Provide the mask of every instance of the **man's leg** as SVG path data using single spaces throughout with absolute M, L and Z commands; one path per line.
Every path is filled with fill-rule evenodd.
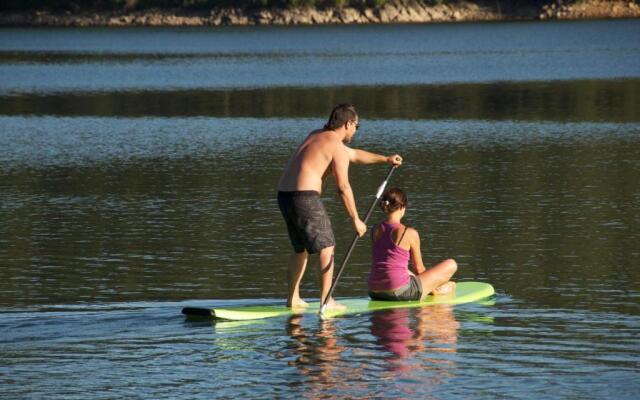
M 335 245 L 322 249 L 319 254 L 320 260 L 320 298 L 321 304 L 323 303 L 330 290 L 333 278 L 334 262 L 334 253 Z M 344 307 L 331 298 L 327 304 L 327 308 L 340 309 Z
M 301 299 L 299 290 L 301 281 L 306 268 L 308 257 L 308 253 L 304 251 L 300 253 L 294 253 L 290 256 L 288 271 L 288 290 L 287 307 L 302 307 L 307 305 L 307 303 Z

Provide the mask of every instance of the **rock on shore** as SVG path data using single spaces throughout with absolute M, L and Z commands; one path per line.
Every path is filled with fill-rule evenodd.
M 108 12 L 54 13 L 46 11 L 37 11 L 29 13 L 0 13 L 0 26 L 78 26 L 82 27 L 99 26 L 213 26 L 236 25 L 282 25 L 420 23 L 464 21 L 489 21 L 523 19 L 527 20 L 544 19 L 634 18 L 640 17 L 640 6 L 634 1 L 619 1 L 589 0 L 578 3 L 567 3 L 557 0 L 540 7 L 522 7 L 515 9 L 510 7 L 500 6 L 500 2 L 463 1 L 436 5 L 426 5 L 422 2 L 411 0 L 398 0 L 380 7 L 359 9 L 349 7 L 325 9 L 305 8 L 281 9 L 267 9 L 248 11 L 236 8 L 221 8 L 197 12 L 187 12 L 180 10 L 165 10 L 153 9 L 130 12 Z
M 544 6 L 543 5 L 539 18 L 542 19 L 587 19 L 610 18 L 638 18 L 640 15 L 640 6 L 634 1 L 617 1 L 595 0 L 591 0 L 581 2 L 568 4 L 564 4 L 560 0 Z

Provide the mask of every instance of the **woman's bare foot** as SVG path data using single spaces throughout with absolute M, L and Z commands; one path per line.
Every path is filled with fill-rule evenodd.
M 434 296 L 439 295 L 443 295 L 453 293 L 455 290 L 456 285 L 454 281 L 449 281 L 445 283 L 434 289 L 432 293 Z
M 303 308 L 308 306 L 308 303 L 301 299 L 302 298 L 299 298 L 295 299 L 287 300 L 287 307 L 292 308 Z

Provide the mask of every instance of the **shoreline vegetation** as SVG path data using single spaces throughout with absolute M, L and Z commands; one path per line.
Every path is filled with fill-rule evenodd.
M 90 1 L 70 0 L 5 0 L 0 7 L 0 26 L 116 27 L 123 26 L 220 26 L 253 25 L 291 25 L 425 23 L 485 21 L 542 20 L 626 18 L 640 18 L 640 5 L 637 1 L 567 0 L 463 0 L 459 1 L 435 0 L 224 0 L 94 0 Z

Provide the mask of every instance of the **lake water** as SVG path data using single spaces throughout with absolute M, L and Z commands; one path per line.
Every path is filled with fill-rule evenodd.
M 0 29 L 0 382 L 5 398 L 327 398 L 638 398 L 640 394 L 640 34 L 640 20 L 582 22 L 187 29 Z M 391 185 L 407 189 L 410 203 L 405 221 L 420 231 L 427 264 L 452 256 L 460 264 L 455 279 L 491 282 L 498 293 L 486 303 L 379 312 L 322 321 L 313 315 L 245 323 L 188 322 L 179 314 L 183 305 L 224 306 L 280 302 L 286 295 L 286 264 L 290 248 L 275 198 L 276 181 L 289 155 L 307 132 L 322 125 L 335 102 L 355 102 L 363 124 L 352 146 L 383 153 L 400 152 L 407 163 L 393 176 Z M 358 246 L 336 290 L 337 297 L 365 296 L 370 250 L 364 239 Z M 388 167 L 352 166 L 350 174 L 360 212 L 364 212 Z M 334 224 L 339 261 L 354 233 L 331 183 L 323 197 Z M 317 296 L 317 260 L 311 262 L 302 287 L 305 298 Z

